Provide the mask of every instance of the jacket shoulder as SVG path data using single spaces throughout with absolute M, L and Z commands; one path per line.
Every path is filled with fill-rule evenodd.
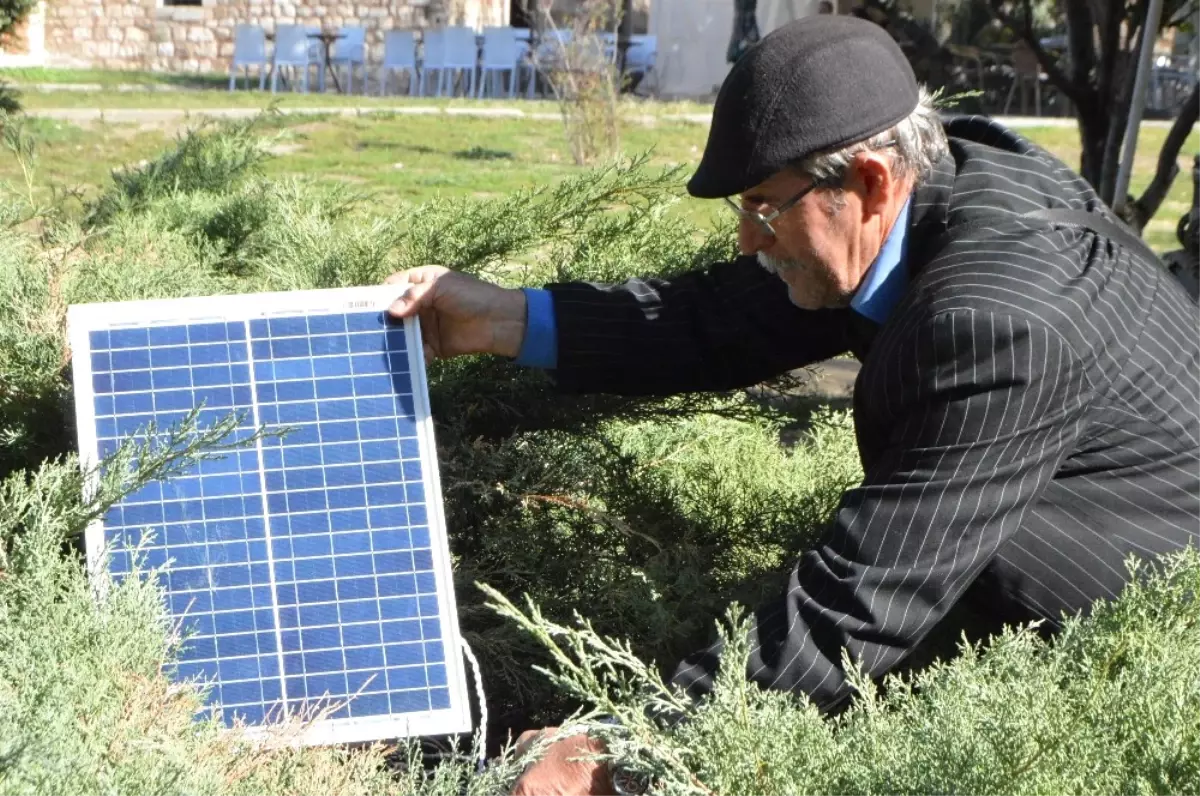
M 952 228 L 941 247 L 914 276 L 911 287 L 896 315 L 907 315 L 907 323 L 949 312 L 974 312 L 1009 317 L 1031 325 L 1049 327 L 1083 359 L 1094 359 L 1106 350 L 1123 350 L 1134 344 L 1147 320 L 1162 311 L 1154 303 L 1164 271 L 1137 251 L 1126 249 L 1090 230 L 1052 226 L 1043 222 L 1012 216 Z

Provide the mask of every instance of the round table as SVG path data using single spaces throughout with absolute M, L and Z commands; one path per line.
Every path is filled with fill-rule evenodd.
M 332 64 L 332 46 L 340 39 L 346 38 L 346 34 L 329 31 L 323 31 L 316 33 L 309 33 L 308 38 L 320 41 L 323 46 L 325 67 L 329 72 L 332 78 L 335 88 L 339 94 L 343 92 L 338 79 L 337 74 Z

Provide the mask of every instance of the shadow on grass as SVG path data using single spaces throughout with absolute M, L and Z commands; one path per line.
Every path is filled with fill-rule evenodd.
M 795 448 L 803 439 L 806 433 L 811 429 L 813 417 L 816 412 L 826 408 L 841 411 L 853 409 L 853 399 L 848 397 L 798 396 L 789 399 L 782 408 L 790 419 L 780 430 L 780 444 L 789 450 Z
M 155 74 L 153 82 L 163 85 L 169 85 L 184 88 L 207 89 L 228 89 L 228 75 L 214 74 L 170 74 Z
M 514 156 L 512 152 L 507 151 L 490 149 L 478 146 L 474 146 L 469 149 L 457 151 L 452 155 L 457 159 L 479 161 L 506 160 L 511 160 Z

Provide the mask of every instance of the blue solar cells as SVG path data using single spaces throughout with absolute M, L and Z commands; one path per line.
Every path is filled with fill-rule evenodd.
M 284 435 L 195 466 L 171 480 L 142 487 L 104 515 L 104 539 L 109 545 L 141 546 L 139 567 L 164 567 L 169 610 L 188 635 L 173 675 L 212 682 L 211 697 L 229 723 L 236 715 L 251 723 L 353 696 L 333 717 L 362 718 L 450 708 L 451 703 L 441 642 L 448 635 L 441 622 L 417 427 L 404 332 L 375 311 L 91 331 L 87 334 L 95 428 L 100 454 L 113 450 L 122 437 L 176 422 L 189 410 L 203 406 L 202 418 L 211 423 L 235 412 L 247 432 L 260 423 Z M 115 576 L 132 571 L 131 553 L 119 548 L 109 563 Z

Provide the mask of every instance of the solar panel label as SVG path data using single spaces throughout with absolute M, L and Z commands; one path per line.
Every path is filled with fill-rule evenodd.
M 239 413 L 235 439 L 249 439 L 260 425 L 271 431 L 288 430 L 130 494 L 87 530 L 88 559 L 94 573 L 105 564 L 117 580 L 133 572 L 130 548 L 141 545 L 141 569 L 158 568 L 172 618 L 189 634 L 171 676 L 211 683 L 208 711 L 220 708 L 222 719 L 265 728 L 285 715 L 325 711 L 302 737 L 306 743 L 356 742 L 408 736 L 469 732 L 471 727 L 422 350 L 416 321 L 388 322 L 385 309 L 403 288 L 391 286 L 71 306 L 68 315 L 80 452 L 85 469 L 116 450 L 123 438 L 154 422 L 161 429 L 177 423 L 197 406 L 201 425 Z

